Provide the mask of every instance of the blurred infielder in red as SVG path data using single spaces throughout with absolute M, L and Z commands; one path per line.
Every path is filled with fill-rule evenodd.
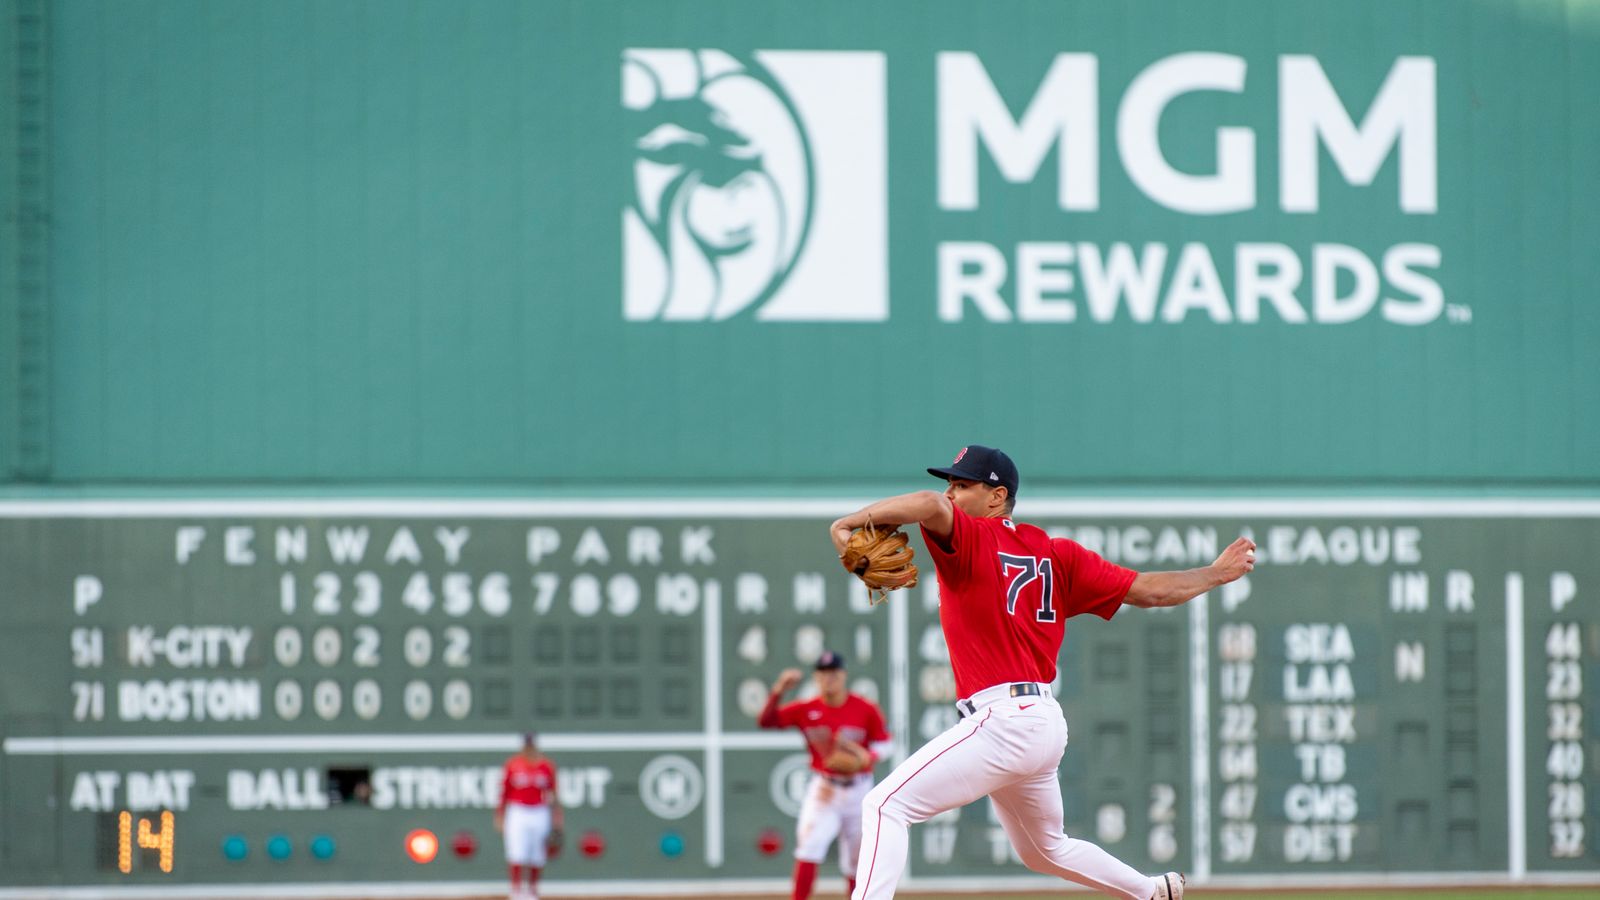
M 837 836 L 839 866 L 852 892 L 854 888 L 862 825 L 862 801 L 872 784 L 871 767 L 891 749 L 881 710 L 874 703 L 847 690 L 844 659 L 834 651 L 827 651 L 816 661 L 814 678 L 820 694 L 809 700 L 780 705 L 783 696 L 803 678 L 799 669 L 782 671 L 757 722 L 763 728 L 800 727 L 810 750 L 813 775 L 808 784 L 797 824 L 796 862 L 793 875 L 793 900 L 805 900 L 810 896 L 817 874 L 818 863 L 824 859 L 829 845 Z
M 537 900 L 538 881 L 547 860 L 547 845 L 554 829 L 559 830 L 563 822 L 563 813 L 556 794 L 556 770 L 552 761 L 537 749 L 536 735 L 524 734 L 522 751 L 506 760 L 500 801 L 495 816 L 495 827 L 503 833 L 511 887 L 510 900 Z M 521 874 L 527 870 L 527 888 L 523 890 Z
M 834 522 L 830 534 L 841 555 L 853 530 L 870 521 L 878 525 L 919 524 L 938 576 L 941 622 L 956 681 L 960 721 L 903 762 L 868 794 L 864 804 L 862 849 L 854 900 L 882 900 L 893 896 L 907 857 L 908 826 L 987 796 L 1021 860 L 1033 871 L 1051 874 L 1127 900 L 1181 900 L 1185 882 L 1178 872 L 1150 878 L 1094 844 L 1065 836 L 1058 769 L 1067 741 L 1067 724 L 1048 684 L 1054 680 L 1067 618 L 1089 612 L 1109 620 L 1121 605 L 1173 607 L 1250 572 L 1254 565 L 1255 543 L 1241 536 L 1209 566 L 1180 572 L 1137 573 L 1113 564 L 1070 540 L 1050 538 L 1043 530 L 1010 519 L 1019 481 L 1015 464 L 1001 451 L 975 445 L 963 449 L 950 467 L 927 469 L 949 483 L 944 493 L 921 492 L 884 499 Z

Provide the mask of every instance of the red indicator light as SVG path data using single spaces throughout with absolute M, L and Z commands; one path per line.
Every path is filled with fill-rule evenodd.
M 783 848 L 783 839 L 781 834 L 773 828 L 766 828 L 761 831 L 757 838 L 757 850 L 764 855 L 769 856 L 777 854 Z
M 452 838 L 452 849 L 457 858 L 468 859 L 474 855 L 478 847 L 478 843 L 474 834 L 468 830 L 460 830 Z
M 407 834 L 405 841 L 405 852 L 415 863 L 424 864 L 431 862 L 437 855 L 439 848 L 439 842 L 437 836 L 431 831 L 424 829 L 416 829 Z
M 580 841 L 580 850 L 585 857 L 598 858 L 605 852 L 606 844 L 604 837 L 600 832 L 592 830 L 584 833 Z

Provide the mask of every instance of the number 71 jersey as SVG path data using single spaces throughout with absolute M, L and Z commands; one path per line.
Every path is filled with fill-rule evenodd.
M 1006 518 L 975 518 L 955 508 L 951 534 L 942 542 L 923 528 L 923 535 L 936 569 L 940 592 L 940 617 L 960 697 L 968 697 L 988 687 L 1009 682 L 1053 682 L 1067 618 L 1089 612 L 1109 620 L 1121 604 L 1137 573 L 1112 563 L 1070 540 L 1049 537 L 1042 529 Z

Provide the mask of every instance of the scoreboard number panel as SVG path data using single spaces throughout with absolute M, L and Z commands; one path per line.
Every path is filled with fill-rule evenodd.
M 826 648 L 846 656 L 852 688 L 882 705 L 900 758 L 955 722 L 955 692 L 932 573 L 877 608 L 833 559 L 824 526 L 858 501 L 243 501 L 12 502 L 0 505 L 4 627 L 0 632 L 0 897 L 74 886 L 243 885 L 265 892 L 313 882 L 452 882 L 499 890 L 502 849 L 491 822 L 501 763 L 530 729 L 558 764 L 569 839 L 547 878 L 644 892 L 665 884 L 786 881 L 807 761 L 799 732 L 759 730 L 754 719 L 781 669 L 807 672 Z M 1378 882 L 1444 871 L 1526 882 L 1600 882 L 1596 763 L 1600 748 L 1600 507 L 1576 502 L 1083 502 L 1031 500 L 1024 517 L 1137 570 L 1204 566 L 1239 532 L 1257 540 L 1261 559 L 1253 575 L 1175 610 L 1122 610 L 1108 623 L 1088 616 L 1071 621 L 1056 687 L 1071 729 L 1061 775 L 1068 834 L 1095 841 L 1144 871 L 1180 869 L 1215 885 Z M 919 883 L 1049 885 L 1017 863 L 990 806 L 983 801 L 915 828 L 909 877 Z

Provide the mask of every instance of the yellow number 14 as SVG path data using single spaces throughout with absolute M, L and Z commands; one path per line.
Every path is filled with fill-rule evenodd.
M 159 867 L 163 873 L 172 873 L 175 829 L 175 817 L 171 811 L 163 811 L 160 816 L 160 831 L 152 831 L 152 820 L 140 817 L 137 828 L 137 843 L 140 848 L 159 850 Z M 132 869 L 133 842 L 135 837 L 132 814 L 125 810 L 119 813 L 118 854 L 118 869 L 124 873 L 130 873 Z

